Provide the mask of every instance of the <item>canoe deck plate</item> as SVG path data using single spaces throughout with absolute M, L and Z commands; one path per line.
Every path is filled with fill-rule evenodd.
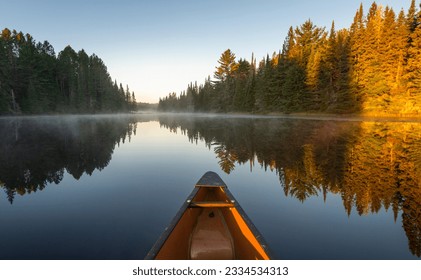
M 217 173 L 210 171 L 208 172 L 206 172 L 199 180 L 196 184 L 196 187 L 226 187 L 226 185 L 222 179 L 221 179 Z

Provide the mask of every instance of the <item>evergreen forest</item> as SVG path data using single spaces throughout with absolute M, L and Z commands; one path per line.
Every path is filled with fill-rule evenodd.
M 56 56 L 53 46 L 48 41 L 36 42 L 30 34 L 26 34 L 5 28 L 0 35 L 0 114 L 33 114 L 56 113 L 86 113 L 109 112 L 124 112 L 136 109 L 136 102 L 134 92 L 130 93 L 129 87 L 123 88 L 122 84 L 112 80 L 103 61 L 95 53 L 89 56 L 83 49 L 77 52 L 68 46 Z
M 411 116 L 421 114 L 421 11 L 414 0 L 406 12 L 403 8 L 398 14 L 390 7 L 384 7 L 373 2 L 367 13 L 361 4 L 350 27 L 336 30 L 334 21 L 330 28 L 316 26 L 310 19 L 299 26 L 290 28 L 281 50 L 265 57 L 259 63 L 252 54 L 251 60 L 237 59 L 234 52 L 228 49 L 220 56 L 213 78 L 209 76 L 203 84 L 191 83 L 181 94 L 171 93 L 166 97 L 160 99 L 158 109 L 164 111 L 276 113 L 314 112 L 346 114 L 351 113 L 379 115 Z

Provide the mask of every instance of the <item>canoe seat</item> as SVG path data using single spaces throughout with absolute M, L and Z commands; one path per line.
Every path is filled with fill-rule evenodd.
M 216 208 L 204 208 L 199 216 L 195 227 L 191 235 L 190 242 L 190 259 L 195 260 L 214 260 L 235 259 L 233 240 L 222 214 L 220 210 Z

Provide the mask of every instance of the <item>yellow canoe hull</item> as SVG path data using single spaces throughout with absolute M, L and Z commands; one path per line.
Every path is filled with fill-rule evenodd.
M 231 259 L 249 260 L 258 259 L 271 259 L 267 246 L 261 235 L 234 198 L 221 178 L 215 172 L 206 172 L 198 182 L 194 189 L 170 224 L 149 252 L 145 259 L 177 260 L 200 259 L 212 260 Z

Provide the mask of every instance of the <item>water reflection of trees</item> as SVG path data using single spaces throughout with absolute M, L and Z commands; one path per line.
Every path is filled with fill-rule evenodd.
M 354 202 L 359 214 L 378 211 L 383 207 L 387 209 L 391 208 L 396 218 L 401 209 L 403 226 L 408 237 L 411 251 L 417 256 L 421 256 L 421 128 L 421 124 L 415 123 L 362 123 L 359 137 L 350 143 L 347 155 L 348 166 L 344 177 L 342 195 L 348 210 Z
M 404 230 L 408 237 L 410 250 L 415 256 L 421 257 L 421 123 L 397 123 L 314 121 L 299 120 L 230 118 L 196 118 L 187 120 L 182 118 L 160 117 L 160 124 L 172 131 L 179 129 L 193 142 L 204 141 L 209 148 L 215 152 L 222 170 L 229 174 L 237 165 L 249 164 L 252 169 L 256 161 L 264 168 L 273 170 L 278 173 L 285 195 L 294 197 L 303 202 L 311 196 L 323 195 L 325 200 L 327 192 L 341 195 L 346 213 L 350 215 L 354 208 L 359 215 L 378 212 L 382 208 L 393 211 L 396 220 L 401 211 Z
M 1 137 L 0 148 L 0 186 L 6 193 L 11 204 L 16 194 L 22 195 L 44 189 L 50 183 L 60 183 L 66 171 L 78 180 L 85 173 L 91 175 L 95 169 L 101 170 L 109 164 L 115 145 L 123 142 L 132 135 L 136 133 L 136 123 L 131 117 L 82 117 L 61 117 L 23 118 L 8 118 L 0 120 L 0 133 Z

